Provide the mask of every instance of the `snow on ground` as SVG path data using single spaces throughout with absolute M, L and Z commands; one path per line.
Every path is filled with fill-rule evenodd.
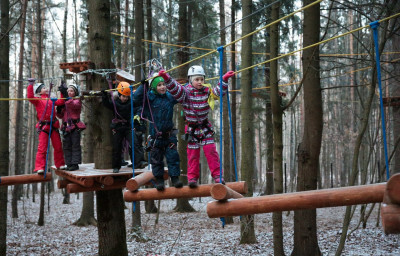
M 239 217 L 234 217 L 234 224 L 228 225 L 222 228 L 220 219 L 208 219 L 206 212 L 206 204 L 212 198 L 197 198 L 189 201 L 196 210 L 196 213 L 176 213 L 172 210 L 175 205 L 175 200 L 161 200 L 161 211 L 158 224 L 155 225 L 155 214 L 144 214 L 144 205 L 142 201 L 142 225 L 144 233 L 149 240 L 145 242 L 131 241 L 129 232 L 127 242 L 129 255 L 273 255 L 272 213 L 255 215 L 256 238 L 258 243 L 247 245 L 240 245 L 240 232 Z M 97 227 L 78 227 L 71 224 L 80 217 L 82 201 L 82 194 L 78 200 L 76 194 L 71 195 L 71 205 L 62 205 L 62 193 L 58 190 L 50 195 L 50 211 L 46 204 L 45 215 L 45 227 L 36 226 L 39 214 L 39 195 L 34 204 L 30 198 L 19 201 L 19 219 L 12 219 L 10 201 L 8 206 L 7 233 L 7 255 L 97 255 L 98 247 Z M 377 210 L 374 211 L 368 222 L 366 229 L 359 228 L 349 236 L 342 255 L 400 255 L 400 235 L 384 235 L 381 227 L 375 227 L 377 220 Z M 345 207 L 330 208 L 318 209 L 318 225 L 319 245 L 323 255 L 334 255 L 339 242 Z M 293 212 L 285 212 L 283 216 L 284 230 L 284 245 L 286 255 L 290 255 L 293 245 Z M 132 203 L 128 203 L 125 212 L 127 231 L 130 231 Z M 359 208 L 357 208 L 350 229 L 351 231 L 358 224 Z M 11 193 L 8 200 L 11 201 Z

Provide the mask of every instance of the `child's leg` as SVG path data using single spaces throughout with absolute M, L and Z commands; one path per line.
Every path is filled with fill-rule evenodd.
M 151 151 L 150 153 L 151 157 L 152 172 L 155 177 L 163 177 L 164 173 L 164 161 L 163 161 L 165 153 L 165 149 L 160 147 L 154 147 Z
M 81 132 L 75 129 L 71 134 L 71 151 L 72 149 L 71 156 L 71 164 L 81 164 L 82 160 L 81 151 L 81 146 L 80 142 L 81 138 Z M 68 164 L 68 161 L 67 162 Z
M 63 141 L 62 146 L 63 144 L 63 150 L 65 161 L 67 165 L 71 165 L 72 163 L 71 159 L 72 157 L 72 142 L 71 133 L 65 133 L 63 137 Z
M 40 132 L 39 135 L 39 140 L 37 154 L 36 153 L 35 167 L 34 171 L 36 172 L 38 170 L 43 170 L 45 169 L 46 157 L 48 142 L 48 134 L 44 132 Z
M 211 176 L 214 177 L 220 176 L 220 162 L 218 152 L 216 151 L 216 147 L 214 143 L 210 144 L 208 144 L 203 146 L 203 150 L 211 173 Z
M 187 149 L 188 165 L 187 177 L 189 181 L 193 179 L 197 181 L 199 179 L 200 169 L 199 165 L 200 157 L 200 148 L 198 148 L 192 149 L 188 147 Z
M 123 131 L 121 129 L 115 129 L 115 133 L 113 130 L 112 143 L 113 147 L 112 148 L 112 168 L 115 169 L 120 169 L 121 167 L 121 163 L 122 145 L 122 141 L 124 137 Z
M 177 147 L 175 143 L 173 144 L 169 144 L 171 145 L 166 148 L 166 159 L 168 167 L 168 173 L 170 177 L 173 177 L 180 176 L 180 162 L 179 155 L 177 151 Z
M 51 141 L 54 149 L 54 162 L 56 167 L 58 168 L 64 165 L 65 165 L 64 157 L 62 147 L 61 139 L 58 131 L 52 131 L 51 137 Z

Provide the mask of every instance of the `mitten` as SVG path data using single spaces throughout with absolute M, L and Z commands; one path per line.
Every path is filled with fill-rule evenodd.
M 229 71 L 222 76 L 224 77 L 222 77 L 224 82 L 228 82 L 228 79 L 235 75 L 235 72 L 233 71 Z
M 170 80 L 170 77 L 168 73 L 164 70 L 161 70 L 158 72 L 159 76 L 163 78 L 165 82 Z

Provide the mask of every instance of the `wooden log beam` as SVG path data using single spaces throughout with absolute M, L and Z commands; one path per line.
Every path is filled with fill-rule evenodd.
M 128 202 L 139 201 L 151 200 L 168 199 L 182 198 L 201 197 L 207 197 L 211 195 L 211 189 L 214 184 L 208 184 L 204 185 L 200 185 L 196 188 L 189 188 L 187 185 L 181 188 L 169 187 L 162 191 L 158 191 L 154 188 L 150 189 L 145 189 L 132 192 L 128 190 L 124 192 L 124 200 Z M 228 187 L 239 193 L 247 194 L 247 184 L 243 180 L 239 182 L 235 182 L 225 183 Z
M 139 187 L 140 187 L 144 185 L 151 185 L 150 181 L 154 179 L 156 179 L 155 178 L 151 171 L 146 171 L 138 175 L 133 178 L 129 179 L 126 184 L 126 188 L 130 191 L 133 192 L 139 189 Z M 168 177 L 169 177 L 167 172 L 165 172 L 163 177 L 165 181 L 166 179 L 167 181 Z
M 381 209 L 381 214 L 382 224 L 385 234 L 399 234 L 400 232 L 400 207 L 399 205 L 391 204 L 387 204 L 383 203 Z
M 400 173 L 399 173 L 392 176 L 387 183 L 387 194 L 391 202 L 391 203 L 400 205 Z
M 96 182 L 97 182 L 101 184 L 109 186 L 113 184 L 114 182 L 114 178 L 111 176 L 102 176 L 100 177 L 96 177 L 94 178 Z
M 65 179 L 61 180 L 59 179 L 57 182 L 57 187 L 60 189 L 66 188 L 67 185 L 71 183 L 71 182 Z
M 84 187 L 92 187 L 94 183 L 94 179 L 93 178 L 83 177 L 77 177 L 73 175 L 66 171 L 61 171 L 63 170 L 56 169 L 55 171 L 57 175 L 66 179 L 72 182 L 80 185 Z
M 97 183 L 96 183 L 91 187 L 84 187 L 77 184 L 72 183 L 68 184 L 66 188 L 68 193 L 76 193 L 85 192 L 98 191 L 109 190 L 120 189 L 124 188 L 126 184 L 126 180 L 120 180 L 116 181 L 113 181 L 115 182 L 111 185 L 105 185 Z
M 229 187 L 222 184 L 215 184 L 211 189 L 210 194 L 211 192 L 211 197 L 212 197 L 216 200 L 225 200 L 233 198 L 241 198 L 245 197 L 241 194 L 229 188 Z
M 21 184 L 39 183 L 42 182 L 48 182 L 52 179 L 52 175 L 50 171 L 46 173 L 46 178 L 44 178 L 44 175 L 34 174 L 19 175 L 9 176 L 4 176 L 0 177 L 0 186 L 5 186 Z
M 228 201 L 215 201 L 207 204 L 207 213 L 210 218 L 247 215 L 262 213 L 297 210 L 311 209 L 327 207 L 343 206 L 378 202 L 382 202 L 386 186 L 386 182 L 377 184 L 339 188 L 307 191 L 283 194 L 236 199 Z

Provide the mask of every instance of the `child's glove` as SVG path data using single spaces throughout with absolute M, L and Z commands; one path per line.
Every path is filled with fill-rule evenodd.
M 222 76 L 224 77 L 222 77 L 224 82 L 228 82 L 228 79 L 235 75 L 235 72 L 233 71 L 229 71 Z
M 169 81 L 171 77 L 169 75 L 165 70 L 161 70 L 158 72 L 159 76 L 163 78 L 165 82 Z
M 143 83 L 144 88 L 148 88 L 149 86 L 149 82 L 147 81 L 145 80 L 147 79 L 143 79 L 141 82 L 142 85 Z
M 29 85 L 33 85 L 34 84 L 35 80 L 34 78 L 28 78 Z

